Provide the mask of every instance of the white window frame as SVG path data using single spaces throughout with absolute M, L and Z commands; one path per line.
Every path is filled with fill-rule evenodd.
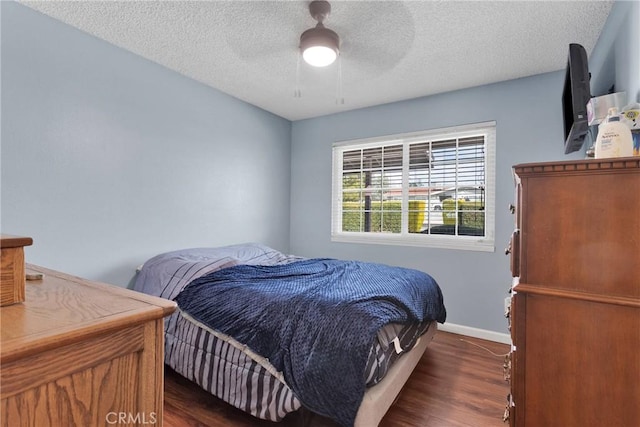
M 496 159 L 496 121 L 485 122 L 437 129 L 372 138 L 334 142 L 332 153 L 332 206 L 331 241 L 336 242 L 429 247 L 490 252 L 495 252 L 495 181 Z M 342 214 L 343 152 L 348 150 L 371 148 L 396 144 L 403 144 L 406 148 L 409 144 L 429 140 L 440 140 L 448 138 L 462 138 L 484 134 L 485 144 L 484 156 L 485 178 L 485 236 L 481 237 L 476 236 L 444 235 L 411 233 L 407 232 L 407 218 L 406 211 L 408 188 L 408 182 L 403 183 L 403 225 L 401 233 L 348 232 L 342 231 Z M 404 149 L 403 168 L 408 166 L 408 149 Z

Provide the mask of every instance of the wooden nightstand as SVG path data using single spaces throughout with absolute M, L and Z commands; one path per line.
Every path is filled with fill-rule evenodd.
M 164 349 L 163 318 L 177 309 L 174 302 L 146 295 L 118 287 L 89 281 L 47 269 L 27 264 L 27 273 L 44 273 L 43 280 L 27 282 L 25 302 L 0 308 L 1 323 L 0 358 L 0 406 L 2 426 L 59 426 L 162 425 Z

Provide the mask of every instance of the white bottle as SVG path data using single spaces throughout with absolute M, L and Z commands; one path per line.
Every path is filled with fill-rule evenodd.
M 595 159 L 601 158 L 628 157 L 633 156 L 633 143 L 630 128 L 620 121 L 620 117 L 616 108 L 613 107 L 608 109 L 608 114 L 605 120 L 599 126 L 597 138 L 595 146 Z

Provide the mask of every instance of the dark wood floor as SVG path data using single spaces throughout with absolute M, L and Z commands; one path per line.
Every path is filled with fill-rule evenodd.
M 503 378 L 504 357 L 496 356 L 470 343 L 482 345 L 498 355 L 508 352 L 510 346 L 439 331 L 430 345 L 394 404 L 381 422 L 380 427 L 503 427 L 502 417 L 509 387 Z M 165 376 L 164 427 L 194 427 L 198 426 L 215 427 L 285 427 L 320 426 L 334 427 L 337 425 L 321 418 L 292 414 L 279 424 L 254 418 L 210 395 L 172 371 L 168 371 Z

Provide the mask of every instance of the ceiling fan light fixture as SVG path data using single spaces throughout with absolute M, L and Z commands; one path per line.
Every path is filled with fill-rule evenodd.
M 333 63 L 339 54 L 339 44 L 340 40 L 338 35 L 333 31 L 324 27 L 321 22 L 316 27 L 303 32 L 300 38 L 300 48 L 304 60 L 309 64 L 316 67 L 324 67 Z
M 337 59 L 339 52 L 340 39 L 337 33 L 327 28 L 323 25 L 323 21 L 328 17 L 331 11 L 331 6 L 329 2 L 324 0 L 315 0 L 310 2 L 309 7 L 309 13 L 317 22 L 316 26 L 303 32 L 300 38 L 300 49 L 303 59 L 309 64 L 316 67 L 324 67 L 330 65 Z
M 312 46 L 303 51 L 303 59 L 309 64 L 316 67 L 323 67 L 327 66 L 331 64 L 336 60 L 337 56 L 335 50 L 324 46 Z

